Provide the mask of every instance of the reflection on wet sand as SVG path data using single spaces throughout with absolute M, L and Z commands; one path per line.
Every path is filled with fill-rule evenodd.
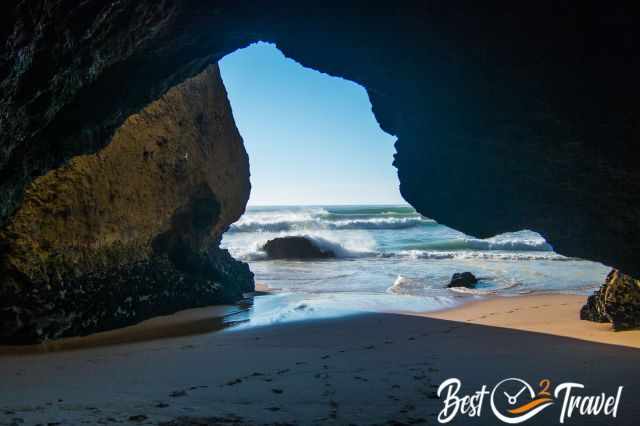
M 253 304 L 253 297 L 261 293 L 252 293 L 246 298 L 234 305 L 211 306 L 180 311 L 171 315 L 156 317 L 128 327 L 94 334 L 87 336 L 65 338 L 33 345 L 0 346 L 0 356 L 23 354 L 33 354 L 82 349 L 104 346 L 116 345 L 192 335 L 203 334 L 218 331 L 249 320 L 249 312 Z

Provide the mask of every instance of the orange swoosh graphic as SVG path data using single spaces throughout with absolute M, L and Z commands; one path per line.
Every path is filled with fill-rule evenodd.
M 550 398 L 538 398 L 522 406 L 513 409 L 507 410 L 509 413 L 514 414 L 520 414 L 528 411 L 542 404 L 552 401 L 552 399 Z

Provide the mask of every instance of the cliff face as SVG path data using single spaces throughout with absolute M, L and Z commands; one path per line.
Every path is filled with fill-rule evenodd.
M 110 114 L 113 104 L 129 98 L 128 93 L 140 94 L 115 85 L 105 91 L 100 103 L 94 96 L 79 99 L 86 87 L 92 86 L 94 90 L 101 90 L 99 81 L 107 69 L 117 73 L 118 64 L 133 57 L 154 39 L 161 37 L 176 10 L 176 2 L 162 0 L 150 2 L 123 1 L 111 2 L 92 0 L 86 2 L 37 0 L 33 1 L 18 0 L 0 5 L 0 113 L 0 225 L 20 201 L 24 187 L 32 178 L 43 174 L 74 155 L 82 153 L 94 153 L 108 143 L 113 132 L 130 114 L 138 111 L 169 88 L 196 74 L 193 70 L 167 82 L 162 89 L 149 94 L 145 102 L 115 114 Z M 154 75 L 153 70 L 140 66 L 138 70 L 150 76 Z M 91 125 L 97 121 L 109 131 L 103 132 Z M 78 133 L 76 125 L 84 121 L 84 131 Z
M 217 247 L 222 234 L 244 211 L 250 190 L 248 158 L 234 122 L 217 66 L 210 66 L 200 74 L 171 89 L 163 96 L 126 120 L 106 146 L 95 154 L 74 157 L 69 163 L 38 178 L 26 187 L 22 203 L 0 232 L 3 241 L 0 336 L 3 340 L 28 341 L 82 334 L 134 323 L 149 316 L 172 312 L 182 308 L 235 300 L 254 286 L 247 265 L 235 261 Z

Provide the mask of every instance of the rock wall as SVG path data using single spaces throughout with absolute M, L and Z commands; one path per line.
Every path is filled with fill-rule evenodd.
M 0 231 L 2 242 L 0 297 L 0 340 L 29 341 L 83 334 L 130 324 L 150 316 L 169 313 L 184 308 L 235 300 L 253 288 L 252 275 L 245 264 L 236 261 L 218 247 L 222 234 L 244 211 L 250 192 L 248 158 L 234 122 L 217 66 L 211 65 L 200 74 L 171 89 L 163 96 L 136 114 L 131 115 L 115 133 L 109 144 L 95 154 L 76 156 L 65 165 L 36 179 L 25 189 L 22 203 Z
M 612 270 L 606 278 L 605 282 L 600 289 L 588 298 L 587 302 L 582 308 L 580 314 L 580 319 L 598 322 L 611 323 L 614 330 L 623 330 L 640 327 L 640 281 L 616 270 Z

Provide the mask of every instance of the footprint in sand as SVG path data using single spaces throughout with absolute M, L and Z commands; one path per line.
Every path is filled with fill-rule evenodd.
M 284 391 L 281 389 L 274 388 L 270 390 L 275 394 L 282 394 Z
M 332 400 L 331 399 L 329 403 L 331 408 L 329 415 L 330 418 L 335 419 L 337 418 L 337 414 L 339 405 L 336 401 Z

